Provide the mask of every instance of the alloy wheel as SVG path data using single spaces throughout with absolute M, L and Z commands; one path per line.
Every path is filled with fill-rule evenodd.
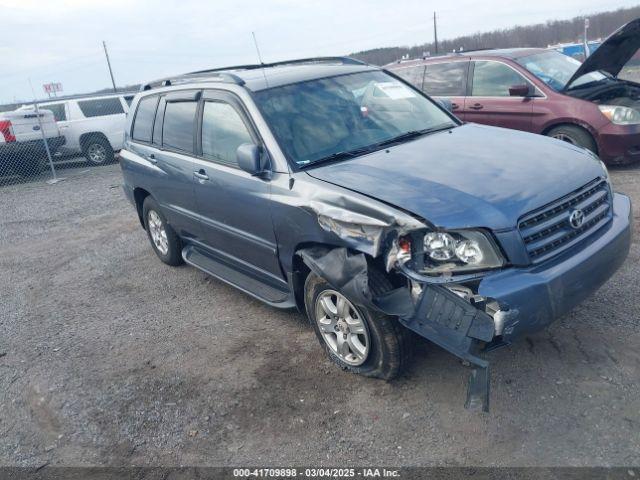
M 564 133 L 557 133 L 551 137 L 559 140 L 564 141 L 573 145 L 578 145 L 576 141 L 570 136 Z
M 370 336 L 364 318 L 352 303 L 342 294 L 333 290 L 325 290 L 317 296 L 315 308 L 315 319 L 325 342 L 333 352 L 343 361 L 352 366 L 362 365 L 367 359 L 370 348 Z
M 148 225 L 150 234 L 153 242 L 158 251 L 163 255 L 167 255 L 169 248 L 166 231 L 162 220 L 156 211 L 152 210 L 149 210 L 148 215 Z
M 105 147 L 100 144 L 91 144 L 87 149 L 87 156 L 90 162 L 97 164 L 101 164 L 105 162 L 107 157 L 107 153 Z

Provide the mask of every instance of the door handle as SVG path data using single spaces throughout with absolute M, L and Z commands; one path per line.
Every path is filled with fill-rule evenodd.
M 157 163 L 157 159 L 156 159 L 154 154 L 152 153 L 148 155 L 147 158 L 151 163 L 155 164 Z
M 452 110 L 457 110 L 459 107 L 460 106 L 456 103 L 452 102 L 451 106 Z
M 195 171 L 194 174 L 194 176 L 200 180 L 204 180 L 203 181 L 209 180 L 209 178 L 204 169 L 200 169 L 199 171 Z
M 483 105 L 479 103 L 475 103 L 474 105 L 469 106 L 470 109 L 475 110 L 479 110 L 483 109 Z

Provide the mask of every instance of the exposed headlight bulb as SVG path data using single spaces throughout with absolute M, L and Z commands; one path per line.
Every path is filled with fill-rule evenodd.
M 407 261 L 411 258 L 411 242 L 409 237 L 402 237 L 398 239 L 398 244 L 397 260 L 404 264 Z
M 455 247 L 456 241 L 450 234 L 442 232 L 430 232 L 425 235 L 424 240 L 424 245 L 425 251 L 433 260 L 444 261 L 453 258 L 455 254 Z

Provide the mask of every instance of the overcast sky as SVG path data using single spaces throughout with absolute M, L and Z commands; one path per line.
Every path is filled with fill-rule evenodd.
M 29 78 L 38 97 L 43 97 L 42 83 L 61 82 L 65 93 L 80 93 L 106 87 L 110 84 L 101 41 L 106 40 L 117 85 L 133 84 L 176 73 L 232 64 L 255 63 L 257 58 L 250 31 L 255 31 L 264 62 L 321 55 L 340 55 L 375 47 L 422 44 L 433 39 L 432 13 L 437 10 L 439 38 L 451 38 L 464 34 L 575 16 L 637 4 L 637 0 L 610 0 L 606 2 L 591 0 L 541 0 L 517 3 L 510 0 L 450 0 L 439 2 L 420 0 L 325 0 L 319 1 L 291 0 L 0 0 L 0 103 L 32 98 Z

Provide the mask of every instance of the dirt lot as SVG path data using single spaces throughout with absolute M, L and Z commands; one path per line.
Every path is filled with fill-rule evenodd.
M 422 344 L 409 372 L 391 384 L 338 371 L 324 356 L 310 328 L 299 313 L 281 311 L 264 305 L 190 267 L 170 268 L 158 261 L 121 190 L 118 165 L 67 174 L 68 179 L 54 186 L 37 183 L 0 188 L 0 461 L 0 465 L 260 465 L 558 465 L 640 465 L 640 247 L 636 242 L 623 269 L 591 299 L 547 330 L 492 354 L 492 413 L 472 413 L 463 409 L 467 372 L 454 357 L 427 343 Z M 640 167 L 612 171 L 613 184 L 640 205 Z

